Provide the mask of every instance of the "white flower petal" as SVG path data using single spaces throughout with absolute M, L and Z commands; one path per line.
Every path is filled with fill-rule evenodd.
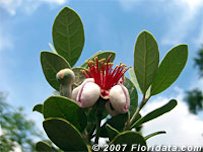
M 82 84 L 73 90 L 72 97 L 74 99 L 78 102 L 81 107 L 85 108 L 93 106 L 99 98 L 100 96 L 100 88 L 96 83 L 95 84 L 93 79 L 86 79 Z
M 112 106 L 117 112 L 122 113 L 126 113 L 128 111 L 130 104 L 130 100 L 129 93 L 127 89 L 124 85 L 118 84 L 120 85 L 116 85 L 110 89 L 109 98 L 110 102 Z
M 76 100 L 76 98 L 81 87 L 81 85 L 79 86 L 74 89 L 73 88 L 72 95 L 72 99 L 75 100 Z

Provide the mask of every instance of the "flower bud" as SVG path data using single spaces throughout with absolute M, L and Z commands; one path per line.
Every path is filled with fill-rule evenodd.
M 72 98 L 77 101 L 80 106 L 81 107 L 85 108 L 93 106 L 99 98 L 100 96 L 100 88 L 95 82 L 94 84 L 94 79 L 90 78 L 87 79 L 79 86 L 73 90 L 72 94 Z
M 112 106 L 115 110 L 116 111 L 120 113 L 126 113 L 128 111 L 130 104 L 130 100 L 129 93 L 127 89 L 124 85 L 118 84 L 120 85 L 116 85 L 110 89 L 109 95 L 109 99 Z
M 71 98 L 72 87 L 72 83 L 73 84 L 75 79 L 75 75 L 73 71 L 71 69 L 65 68 L 67 69 L 63 69 L 59 71 L 56 75 L 56 77 L 60 84 L 60 94 L 63 96 Z
M 68 84 L 66 83 L 70 84 L 73 84 L 75 78 L 75 74 L 74 73 L 71 69 L 67 68 L 65 69 L 63 69 L 59 71 L 56 75 L 57 80 L 62 84 Z

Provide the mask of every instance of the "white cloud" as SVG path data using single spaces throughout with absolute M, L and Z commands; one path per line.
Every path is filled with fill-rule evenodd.
M 169 11 L 172 15 L 173 17 L 170 19 L 168 31 L 166 33 L 163 37 L 162 40 L 162 44 L 171 45 L 184 41 L 186 36 L 188 36 L 189 33 L 195 29 L 195 23 L 199 20 L 198 15 L 200 13 L 203 6 L 203 0 L 180 0 L 178 1 L 174 0 L 170 2 L 172 6 Z
M 52 4 L 61 5 L 65 4 L 67 0 L 42 0 L 40 1 Z
M 8 34 L 4 32 L 6 31 L 2 28 L 4 27 L 0 27 L 0 51 L 9 50 L 7 49 L 12 49 L 13 48 L 13 44 L 11 36 Z
M 62 5 L 69 1 L 67 0 L 0 0 L 0 13 L 3 13 L 0 15 L 4 15 L 4 11 L 5 12 L 12 16 L 17 15 L 15 14 L 19 11 L 23 12 L 27 14 L 33 13 L 38 7 L 44 4 L 50 5 L 52 7 Z M 11 34 L 10 36 L 8 29 L 6 24 L 5 26 L 4 20 L 5 20 L 8 18 L 6 17 L 1 20 L 2 22 L 1 26 L 0 27 L 0 51 L 11 49 L 14 47 L 13 44 L 13 38 Z
M 34 112 L 30 113 L 30 111 L 27 111 L 28 115 L 27 116 L 28 119 L 33 121 L 34 122 L 35 122 L 37 129 L 39 129 L 40 134 L 41 132 L 41 136 L 45 137 L 45 134 L 42 123 L 44 120 L 43 116 L 39 113 L 38 112 Z M 39 139 L 37 138 L 36 138 L 37 140 Z
M 0 0 L 0 7 L 1 7 L 7 11 L 8 11 L 8 13 L 12 14 L 10 15 L 15 15 L 16 13 L 17 6 L 18 7 L 21 5 L 22 1 L 23 0 Z
M 192 82 L 191 80 L 191 85 L 189 89 L 190 90 L 197 88 L 200 88 L 198 89 L 202 90 L 203 93 L 203 87 L 202 89 L 203 83 L 203 79 L 201 78 L 202 79 L 198 78 L 194 78 Z
M 57 5 L 61 5 L 65 4 L 68 0 L 0 0 L 0 8 L 4 9 L 7 12 L 11 15 L 16 15 L 16 14 L 18 10 L 22 10 L 26 13 L 31 13 L 37 9 L 40 5 L 47 4 L 51 6 Z
M 193 40 L 194 42 L 197 46 L 202 45 L 203 45 L 203 22 L 202 20 L 200 32 L 199 33 L 196 39 L 195 37 Z
M 131 11 L 140 1 L 141 0 L 119 0 L 119 2 L 122 8 L 127 11 Z
M 156 8 L 156 10 L 160 10 L 159 13 L 161 12 L 165 14 L 163 14 L 168 27 L 165 28 L 166 33 L 163 36 L 161 42 L 164 45 L 172 45 L 183 42 L 188 35 L 189 37 L 191 33 L 198 33 L 193 31 L 198 30 L 199 26 L 200 19 L 198 15 L 200 15 L 203 7 L 203 0 L 170 0 L 172 1 L 164 0 L 158 0 L 153 2 L 145 0 L 119 0 L 119 2 L 122 8 L 126 11 L 134 11 L 140 4 L 145 5 L 146 9 L 150 9 L 150 13 L 152 8 Z M 201 31 L 198 36 L 193 38 L 193 42 L 197 45 L 203 43 L 203 28 L 199 31 Z M 153 5 L 152 7 L 148 7 L 149 5 Z M 200 23 L 201 25 L 203 27 L 203 23 Z M 141 12 L 144 13 L 146 12 Z
M 176 89 L 177 94 L 175 98 L 179 101 L 177 107 L 170 112 L 152 121 L 147 123 L 144 127 L 144 134 L 149 134 L 156 131 L 164 130 L 168 133 L 164 135 L 160 135 L 156 137 L 149 139 L 148 144 L 151 145 L 161 145 L 159 144 L 167 145 L 188 146 L 192 145 L 192 146 L 196 145 L 197 146 L 203 146 L 203 120 L 202 120 L 197 116 L 189 112 L 188 107 L 184 102 L 183 99 L 184 93 L 183 95 L 183 90 L 179 89 Z M 145 114 L 168 102 L 170 98 L 162 97 L 158 97 L 151 101 L 150 101 L 143 111 L 143 114 Z

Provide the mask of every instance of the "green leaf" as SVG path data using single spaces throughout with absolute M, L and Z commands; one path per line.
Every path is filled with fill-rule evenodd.
M 132 125 L 134 123 L 142 117 L 140 113 L 138 114 L 137 115 L 134 120 L 133 122 L 132 120 Z M 137 126 L 139 127 L 135 127 L 135 128 L 137 132 L 141 131 L 141 130 L 143 126 Z
M 171 49 L 171 51 L 169 51 L 163 60 L 160 65 L 153 81 L 151 91 L 151 95 L 154 95 L 159 93 L 163 91 L 169 87 L 178 77 L 183 69 L 187 61 L 188 53 L 188 49 L 187 45 L 179 45 Z
M 87 148 L 87 147 L 82 138 L 78 130 L 69 122 L 63 119 L 59 118 L 48 118 L 43 122 L 43 126 L 50 140 L 57 146 L 61 149 L 65 151 L 88 151 Z
M 85 77 L 83 73 L 81 71 L 85 69 L 80 67 L 76 67 L 71 69 L 73 70 L 73 71 L 75 75 L 75 79 L 74 83 L 77 87 L 79 85 L 84 81 Z
M 37 143 L 36 144 L 36 151 L 41 152 L 55 152 L 55 151 L 48 143 L 41 141 Z
M 84 45 L 84 31 L 82 23 L 80 18 L 76 12 L 71 9 L 67 7 L 65 7 L 60 11 L 55 20 L 53 26 L 52 33 L 54 46 L 57 52 L 62 56 L 70 63 L 71 67 L 76 63 L 80 56 Z
M 124 84 L 128 90 L 130 97 L 130 109 L 129 110 L 131 115 L 135 112 L 138 104 L 138 96 L 137 91 L 134 85 L 131 81 L 132 80 L 130 80 L 126 77 L 125 76 Z
M 44 109 L 43 113 L 45 118 L 54 117 L 64 118 L 65 119 L 72 123 L 77 128 L 81 131 L 83 131 L 87 124 L 87 120 L 86 116 L 81 108 L 72 100 L 64 97 L 58 96 L 51 96 L 53 97 L 49 97 L 44 103 Z
M 135 73 L 133 68 L 131 66 L 128 71 L 130 78 L 131 81 L 134 85 L 138 91 L 142 92 L 139 86 Z
M 110 140 L 112 140 L 118 133 L 119 135 L 119 131 L 114 128 L 108 124 L 106 126 L 107 133 Z
M 155 136 L 162 134 L 166 134 L 166 131 L 159 131 L 155 132 L 146 136 L 145 139 L 146 140 L 147 140 Z
M 43 114 L 43 104 L 39 104 L 35 105 L 33 109 L 32 110 L 32 111 L 36 111 Z
M 106 124 L 109 124 L 110 125 L 119 131 L 122 131 L 128 118 L 128 113 L 123 113 L 125 114 L 121 114 L 114 116 L 108 120 L 107 120 Z
M 154 110 L 146 115 L 137 120 L 133 125 L 133 127 L 138 127 L 144 123 L 152 120 L 172 110 L 177 105 L 177 101 L 173 99 L 171 100 L 166 104 L 159 108 L 155 110 Z
M 61 70 L 66 68 L 70 68 L 70 66 L 68 62 L 62 57 L 54 53 L 48 52 L 41 52 L 41 63 L 44 74 L 46 78 L 46 79 L 51 86 L 57 90 L 59 90 L 60 86 L 60 85 L 56 78 L 56 74 Z
M 114 116 L 107 120 L 107 121 L 101 128 L 101 136 L 104 137 L 108 137 L 107 131 L 106 129 L 106 125 L 108 124 L 114 128 L 119 131 L 123 131 L 123 130 L 125 126 L 125 124 L 128 118 L 128 113 L 124 113 L 126 114 L 121 114 Z
M 92 108 L 88 108 L 86 112 L 87 119 L 87 123 L 86 130 L 88 133 L 91 139 L 92 134 L 93 134 L 96 127 L 97 118 L 96 113 L 97 109 L 95 105 L 97 104 L 95 104 Z
M 112 144 L 116 145 L 118 144 L 123 145 L 127 144 L 127 147 L 123 150 L 128 151 L 136 151 L 136 152 L 139 150 L 135 147 L 142 146 L 146 146 L 146 143 L 143 137 L 139 134 L 133 131 L 127 131 L 123 132 L 119 134 L 114 138 L 110 144 L 110 145 Z M 122 148 L 121 150 L 123 151 Z M 136 146 L 133 146 L 134 145 Z
M 140 33 L 138 37 L 135 45 L 134 58 L 134 69 L 139 85 L 141 90 L 143 94 L 145 94 L 147 90 L 152 83 L 153 79 L 158 67 L 159 59 L 159 53 L 158 46 L 155 39 L 154 38 L 149 32 L 145 31 L 144 31 Z
M 87 66 L 87 62 L 90 60 L 95 59 L 93 58 L 98 57 L 99 61 L 101 59 L 107 59 L 111 54 L 111 60 L 109 61 L 113 62 L 115 58 L 115 54 L 116 56 L 115 52 L 109 51 L 100 51 L 98 52 L 91 57 L 87 60 L 85 62 L 82 66 L 81 64 L 81 67 L 86 68 Z

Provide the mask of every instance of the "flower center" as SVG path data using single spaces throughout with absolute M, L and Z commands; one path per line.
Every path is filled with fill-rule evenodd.
M 87 78 L 94 78 L 95 82 L 95 83 L 99 85 L 101 89 L 101 95 L 104 97 L 109 95 L 109 91 L 112 87 L 120 82 L 120 83 L 124 83 L 122 81 L 124 73 L 129 69 L 123 64 L 117 65 L 114 69 L 113 67 L 113 63 L 109 61 L 111 61 L 111 55 L 109 55 L 107 59 L 102 58 L 104 59 L 99 60 L 96 56 L 93 60 L 89 60 L 88 63 L 88 68 L 87 70 L 83 70 L 82 72 L 85 76 Z

